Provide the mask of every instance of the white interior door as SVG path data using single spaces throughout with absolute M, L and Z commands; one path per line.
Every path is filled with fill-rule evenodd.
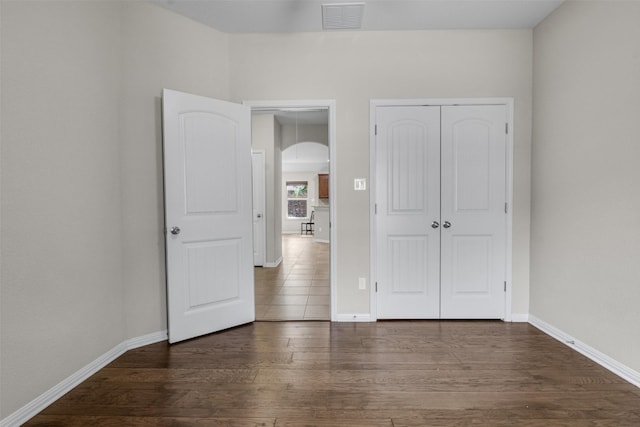
M 252 158 L 253 195 L 253 252 L 254 266 L 264 266 L 266 255 L 266 243 L 265 208 L 266 204 L 265 195 L 266 191 L 265 160 L 265 151 L 252 151 Z
M 439 299 L 440 230 L 437 224 L 440 220 L 440 107 L 410 106 L 406 107 L 377 107 L 376 112 L 377 135 L 376 140 L 376 260 L 378 294 L 377 303 L 377 318 L 439 318 Z
M 164 161 L 167 271 L 169 330 L 169 342 L 175 342 L 253 321 L 254 315 L 252 227 L 250 109 L 245 106 L 164 89 L 163 95 Z
M 506 247 L 506 132 L 507 114 L 505 105 L 486 106 L 442 106 L 442 145 L 441 218 L 443 223 L 441 242 L 441 318 L 503 318 L 505 313 Z

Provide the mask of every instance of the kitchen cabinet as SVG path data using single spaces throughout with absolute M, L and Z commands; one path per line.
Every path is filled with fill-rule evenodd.
M 329 198 L 329 175 L 327 174 L 318 174 L 318 197 L 322 199 L 324 199 Z

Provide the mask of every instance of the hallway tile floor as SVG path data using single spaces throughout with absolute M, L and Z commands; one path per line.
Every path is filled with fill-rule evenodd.
M 272 268 L 255 267 L 255 294 L 256 320 L 270 321 L 287 320 L 330 320 L 330 285 L 329 243 L 313 242 L 313 235 L 284 234 L 282 239 L 283 251 L 283 261 L 278 267 Z

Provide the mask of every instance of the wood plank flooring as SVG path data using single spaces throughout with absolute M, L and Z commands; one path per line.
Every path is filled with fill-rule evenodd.
M 613 426 L 617 427 L 640 426 L 640 390 L 527 324 L 492 321 L 398 321 L 371 323 L 307 322 L 258 322 L 177 344 L 158 343 L 127 352 L 32 419 L 26 426 L 330 426 L 335 427 L 420 426 Z

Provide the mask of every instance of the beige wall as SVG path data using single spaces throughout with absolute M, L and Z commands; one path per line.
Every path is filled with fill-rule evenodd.
M 282 183 L 282 126 L 276 119 L 274 126 L 274 139 L 275 143 L 274 158 L 274 183 Z M 274 191 L 274 215 L 275 219 L 274 234 L 280 236 L 282 235 L 283 222 L 282 219 L 282 210 L 277 208 L 282 204 L 282 193 L 278 191 Z M 282 247 L 282 239 L 276 239 L 272 242 L 273 248 L 274 260 L 277 261 L 281 259 L 283 254 Z
M 228 95 L 228 65 L 227 36 L 150 4 L 139 2 L 1 2 L 2 66 L 2 260 L 0 420 L 128 338 L 166 329 L 164 269 L 160 99 L 163 87 L 225 99 Z
M 353 178 L 369 177 L 369 100 L 376 98 L 515 97 L 515 181 L 513 282 L 514 286 L 513 313 L 528 314 L 529 281 L 530 146 L 532 95 L 532 32 L 528 30 L 513 31 L 346 32 L 290 34 L 254 34 L 230 36 L 231 100 L 335 99 L 337 115 L 336 169 L 337 195 L 331 195 L 337 209 L 337 281 L 338 313 L 369 313 L 369 294 L 358 290 L 358 277 L 369 277 L 369 191 L 353 192 Z
M 228 99 L 228 61 L 227 36 L 221 33 L 153 5 L 142 2 L 124 2 L 122 18 L 123 89 L 122 96 L 122 148 L 121 152 L 122 184 L 122 216 L 124 225 L 123 244 L 125 304 L 127 317 L 127 337 L 135 337 L 166 328 L 166 296 L 163 229 L 164 223 L 163 204 L 161 102 L 162 89 L 167 88 L 222 99 Z
M 533 163 L 531 285 L 531 314 L 640 372 L 640 215 L 640 167 L 640 141 L 636 127 L 640 116 L 640 2 L 575 2 L 571 1 L 562 6 L 534 30 L 534 91 L 535 97 Z
M 0 383 L 2 388 L 0 418 L 7 416 L 125 339 L 125 315 L 123 307 L 122 226 L 120 189 L 119 98 L 121 83 L 121 8 L 119 3 L 49 2 L 3 2 L 1 6 L 2 106 L 1 208 L 2 212 L 1 307 L 1 354 Z

